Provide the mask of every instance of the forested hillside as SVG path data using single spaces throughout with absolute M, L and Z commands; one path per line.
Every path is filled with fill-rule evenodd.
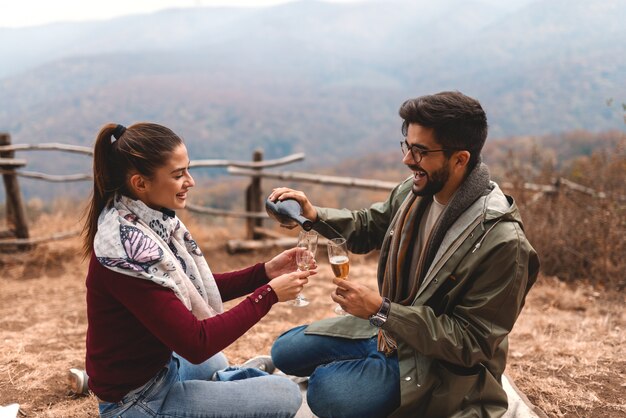
M 406 98 L 455 88 L 481 100 L 489 116 L 491 138 L 544 135 L 582 129 L 594 132 L 621 128 L 626 90 L 626 68 L 622 57 L 626 55 L 626 1 L 543 0 L 518 2 L 516 8 L 478 1 L 445 0 L 441 2 L 397 0 L 343 4 L 303 1 L 262 9 L 202 8 L 174 10 L 97 22 L 58 24 L 22 29 L 0 29 L 0 130 L 10 132 L 16 143 L 59 142 L 90 145 L 101 124 L 111 121 L 127 124 L 141 120 L 157 121 L 171 127 L 186 139 L 193 158 L 249 158 L 253 149 L 262 146 L 268 159 L 303 150 L 307 153 L 306 168 L 372 153 L 395 150 L 400 133 L 397 109 Z M 63 173 L 83 171 L 87 165 L 73 157 L 34 153 L 28 155 L 30 169 Z

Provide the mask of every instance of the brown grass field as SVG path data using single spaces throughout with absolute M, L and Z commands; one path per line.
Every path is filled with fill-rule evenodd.
M 626 316 L 624 295 L 583 284 L 573 287 L 551 277 L 542 276 L 529 295 L 524 309 L 511 335 L 508 374 L 531 401 L 551 417 L 626 417 Z M 0 406 L 19 402 L 23 417 L 97 417 L 97 403 L 94 396 L 77 397 L 69 393 L 65 375 L 69 367 L 84 367 L 86 319 L 84 276 L 87 268 L 80 256 L 80 243 L 77 239 L 39 245 L 36 249 L 25 253 L 0 253 Z M 294 326 L 332 315 L 330 272 L 321 248 L 318 258 L 320 266 L 318 274 L 304 292 L 314 302 L 306 308 L 296 308 L 284 303 L 276 305 L 265 318 L 225 351 L 233 365 L 257 354 L 268 353 L 273 340 L 282 332 Z M 244 236 L 241 229 L 222 226 L 207 228 L 202 220 L 188 219 L 187 223 L 215 272 L 232 270 L 268 259 L 274 252 L 228 255 L 224 248 L 227 238 Z M 58 215 L 43 215 L 31 231 L 31 236 L 44 236 L 52 232 L 78 229 L 78 225 Z M 376 255 L 354 257 L 350 278 L 375 287 Z

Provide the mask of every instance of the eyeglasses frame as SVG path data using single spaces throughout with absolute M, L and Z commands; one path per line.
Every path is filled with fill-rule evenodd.
M 432 152 L 458 151 L 461 151 L 461 149 L 450 148 L 444 149 L 433 149 L 435 150 L 427 149 L 420 149 L 417 145 L 413 144 L 409 144 L 406 139 L 400 142 L 401 150 L 404 157 L 407 153 L 407 152 L 411 151 L 411 155 L 416 164 L 419 164 L 425 156 Z M 417 152 L 420 158 L 416 158 L 415 152 Z

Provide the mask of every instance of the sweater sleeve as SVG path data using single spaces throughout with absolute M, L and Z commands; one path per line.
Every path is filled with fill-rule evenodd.
M 264 263 L 259 263 L 250 267 L 241 270 L 225 273 L 214 273 L 214 277 L 222 298 L 222 300 L 226 301 L 249 294 L 259 287 L 269 282 Z
M 251 294 L 234 307 L 223 313 L 203 320 L 198 320 L 175 295 L 173 291 L 150 281 L 117 273 L 100 266 L 107 271 L 106 284 L 111 294 L 116 298 L 157 338 L 166 346 L 189 361 L 196 364 L 201 363 L 230 345 L 262 318 L 279 299 L 271 287 L 266 284 L 259 287 Z

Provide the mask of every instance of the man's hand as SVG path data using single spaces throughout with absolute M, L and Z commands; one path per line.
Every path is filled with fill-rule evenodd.
M 367 319 L 378 311 L 382 303 L 382 298 L 377 291 L 371 289 L 358 283 L 347 280 L 338 279 L 334 278 L 332 282 L 338 286 L 330 297 L 336 302 L 347 312 L 359 318 Z
M 284 187 L 274 189 L 268 198 L 273 202 L 277 201 L 281 201 L 287 199 L 293 199 L 297 201 L 301 205 L 302 209 L 302 215 L 313 222 L 316 222 L 318 217 L 316 209 L 314 207 L 308 199 L 304 192 Z

